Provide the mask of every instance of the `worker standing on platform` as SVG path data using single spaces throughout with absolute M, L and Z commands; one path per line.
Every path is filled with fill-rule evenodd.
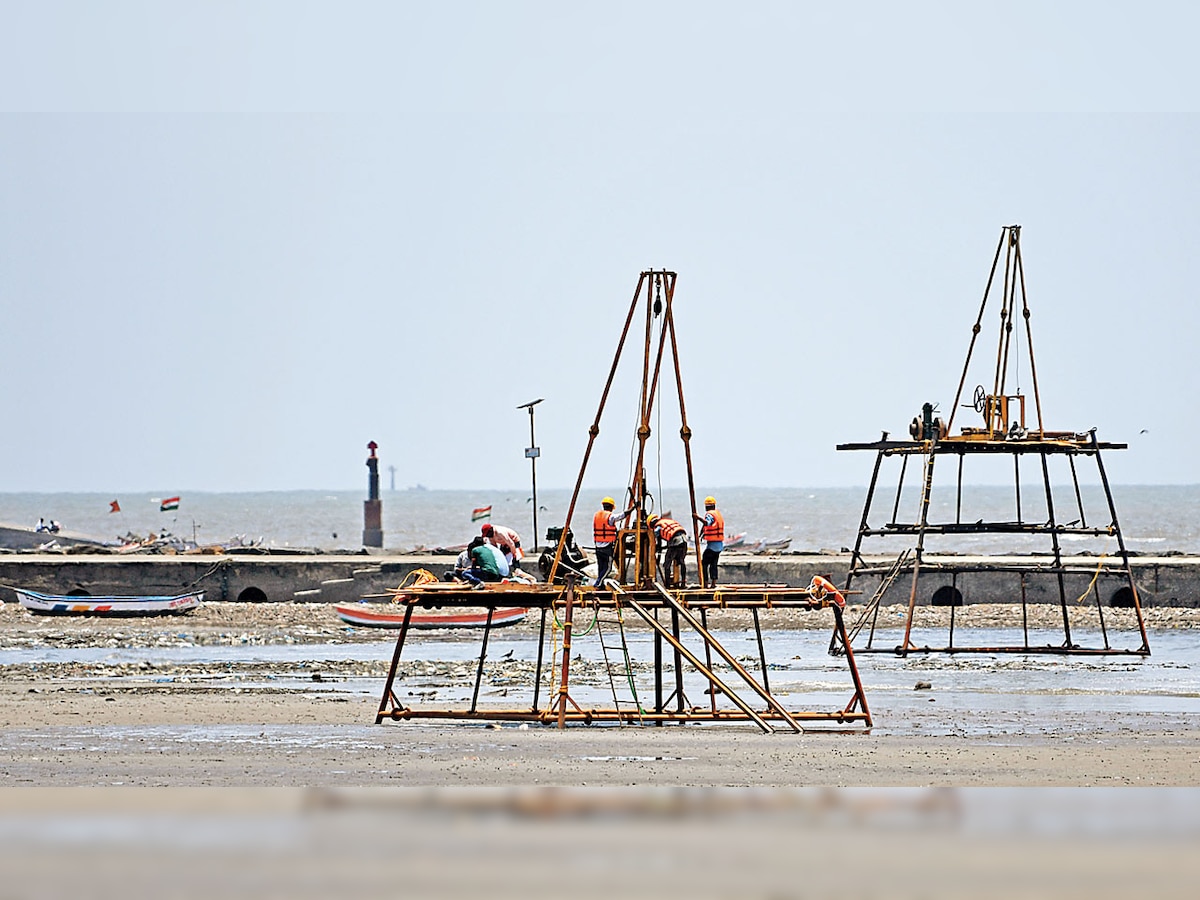
M 662 567 L 667 587 L 686 588 L 686 558 L 688 547 L 686 533 L 681 525 L 674 520 L 651 513 L 647 518 L 646 523 L 651 530 L 657 536 L 659 547 L 663 548 Z
M 611 497 L 603 497 L 601 510 L 596 512 L 593 519 L 593 534 L 597 565 L 597 577 L 594 583 L 594 587 L 600 587 L 610 571 L 613 560 L 618 526 L 629 514 L 632 510 L 619 514 L 615 514 L 615 500 Z
M 716 507 L 716 502 L 714 496 L 709 496 L 704 499 L 705 512 L 703 516 L 696 514 L 695 518 L 702 527 L 702 536 L 706 543 L 701 562 L 703 586 L 710 588 L 717 586 L 718 565 L 719 557 L 724 547 L 724 517 Z

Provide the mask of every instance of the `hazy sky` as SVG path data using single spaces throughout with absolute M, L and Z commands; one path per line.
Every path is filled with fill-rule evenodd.
M 834 444 L 902 433 L 925 400 L 949 409 L 1001 227 L 1020 223 L 1046 427 L 1087 430 L 1131 447 L 1105 459 L 1117 483 L 1198 483 L 1197 251 L 1200 241 L 1198 6 L 1182 3 L 527 3 L 286 3 L 0 3 L 0 301 L 3 318 L 0 491 L 247 490 L 366 487 L 365 444 L 374 439 L 400 485 L 499 487 L 527 484 L 528 415 L 514 407 L 538 396 L 539 485 L 572 485 L 639 271 L 653 266 L 679 272 L 675 308 L 698 485 L 865 485 L 871 459 L 834 451 Z M 623 377 L 604 420 L 588 482 L 614 486 L 626 479 L 636 398 Z M 678 425 L 666 412 L 651 451 L 673 466 Z M 978 360 L 994 364 L 994 305 Z

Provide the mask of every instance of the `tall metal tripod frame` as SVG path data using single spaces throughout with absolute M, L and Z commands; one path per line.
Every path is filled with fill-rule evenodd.
M 696 555 L 696 572 L 701 573 L 699 534 L 696 521 L 695 489 L 690 442 L 692 433 L 688 424 L 673 308 L 677 274 L 667 270 L 648 270 L 641 273 L 629 308 L 594 420 L 589 429 L 589 438 L 567 511 L 566 524 L 558 543 L 551 570 L 550 581 L 558 571 L 587 468 L 597 437 L 610 392 L 639 308 L 643 308 L 641 379 L 635 462 L 631 482 L 627 489 L 627 509 L 633 510 L 617 534 L 614 570 L 622 583 L 648 589 L 659 577 L 654 537 L 646 525 L 646 517 L 651 511 L 646 472 L 647 446 L 652 434 L 652 420 L 667 352 L 677 394 L 690 509 L 689 523 Z
M 1005 652 L 1075 654 L 1150 653 L 1137 587 L 1100 451 L 1125 449 L 1127 445 L 1097 441 L 1095 428 L 1086 432 L 1050 431 L 1045 427 L 1032 340 L 1031 315 L 1026 292 L 1019 225 L 1003 227 L 947 424 L 928 402 L 909 428 L 911 440 L 889 440 L 887 432 L 876 442 L 839 444 L 837 450 L 873 450 L 876 456 L 845 588 L 864 581 L 875 588 L 850 633 L 852 643 L 866 633 L 857 650 L 871 652 Z M 1021 604 L 1022 629 L 1016 641 L 1004 636 L 982 647 L 963 643 L 954 633 L 960 605 L 987 582 L 987 594 L 994 596 L 1000 583 L 1010 585 L 1012 602 Z M 1010 457 L 1015 500 L 1013 519 L 985 520 L 964 509 L 964 462 Z M 979 384 L 968 405 L 982 416 L 982 425 L 962 427 L 958 434 L 951 433 L 971 368 L 972 358 L 1002 259 L 1000 328 L 994 368 L 989 368 L 990 389 Z M 939 553 L 938 541 L 955 536 L 979 537 L 1005 534 L 1020 543 L 1009 556 L 965 556 L 960 550 Z M 935 465 L 943 456 L 958 460 L 952 516 L 931 520 Z M 1089 524 L 1076 460 L 1094 461 L 1104 502 L 1103 524 Z M 906 586 L 908 591 L 901 638 L 896 643 L 879 635 L 880 608 Z M 934 606 L 949 606 L 947 643 L 936 647 L 916 641 L 919 612 L 931 620 Z M 1061 613 L 1061 641 L 1030 627 L 1030 603 L 1056 603 Z M 873 507 L 882 465 L 897 458 L 901 462 L 894 502 L 878 514 Z M 1067 555 L 1062 541 L 1101 538 L 1116 539 L 1117 552 L 1085 557 Z M 1024 334 L 1037 424 L 1025 421 L 1025 397 L 1020 388 L 1020 334 Z M 915 516 L 900 514 L 910 458 L 922 467 Z M 1032 458 L 1038 466 L 1041 484 L 1034 497 L 1022 498 L 1021 461 Z M 905 545 L 898 556 L 863 554 L 866 539 L 890 538 Z M 1136 628 L 1139 640 L 1133 647 L 1115 647 L 1109 637 L 1114 625 Z M 1050 466 L 1064 467 L 1070 478 L 1070 493 L 1054 490 Z M 1063 516 L 1064 501 L 1075 508 Z M 1079 640 L 1084 632 L 1091 644 Z

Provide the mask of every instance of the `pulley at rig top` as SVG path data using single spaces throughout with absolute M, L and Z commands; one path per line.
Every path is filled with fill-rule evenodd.
M 983 427 L 964 427 L 954 440 L 983 441 L 1021 440 L 1030 436 L 1031 429 L 1026 422 L 1026 397 L 1020 387 L 1020 370 L 1022 359 L 1027 363 L 1032 384 L 1037 436 L 1045 437 L 1033 344 L 1020 241 L 1020 225 L 1003 227 L 975 324 L 948 422 L 935 415 L 938 406 L 927 403 L 923 405 L 922 414 L 911 421 L 908 434 L 916 441 L 939 441 L 951 438 L 951 430 L 959 407 L 971 408 L 983 418 Z M 1002 285 L 999 311 L 1000 325 L 991 387 L 977 384 L 969 402 L 961 403 L 974 350 L 983 327 L 983 318 L 993 286 L 998 282 Z M 1025 334 L 1024 352 L 1019 349 L 1021 331 Z M 1017 327 L 1018 319 L 1024 319 L 1024 328 Z M 1015 382 L 1009 385 L 1010 374 Z
M 658 405 L 664 398 L 660 392 L 664 373 L 672 381 L 680 419 L 680 429 L 690 515 L 679 520 L 692 523 L 693 544 L 699 549 L 700 543 L 696 528 L 695 489 L 690 443 L 692 433 L 688 423 L 673 310 L 674 291 L 677 277 L 674 271 L 650 269 L 642 272 L 631 301 L 594 420 L 588 432 L 589 438 L 567 513 L 564 535 L 569 532 L 585 474 L 617 370 L 632 333 L 637 310 L 644 310 L 640 352 L 642 379 L 635 432 L 630 482 L 627 489 L 627 505 L 632 513 L 618 538 L 619 553 L 614 570 L 620 574 L 624 568 L 621 562 L 628 540 L 632 558 L 624 583 L 647 585 L 654 581 L 656 572 L 654 542 L 645 520 L 655 505 L 647 484 L 646 466 L 649 454 L 648 445 L 653 432 L 652 421 Z M 565 542 L 560 539 L 549 567 L 550 578 L 558 572 Z M 697 548 L 697 569 L 701 565 Z

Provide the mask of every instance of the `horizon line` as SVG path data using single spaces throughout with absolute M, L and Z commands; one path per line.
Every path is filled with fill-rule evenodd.
M 173 496 L 178 494 L 262 494 L 303 492 L 328 493 L 366 492 L 361 486 L 351 487 L 316 487 L 215 489 L 211 488 L 173 488 L 168 491 L 157 489 L 118 489 L 111 491 L 91 489 L 35 490 L 16 490 L 0 489 L 0 495 L 61 494 L 90 494 L 117 498 L 119 494 Z M 436 492 L 494 492 L 528 494 L 530 486 L 470 487 L 432 487 L 419 484 L 394 488 L 381 488 L 381 494 Z M 735 484 L 706 487 L 697 491 L 697 495 L 730 490 L 865 490 L 865 486 L 860 484 L 815 486 L 811 485 L 763 485 Z M 1109 482 L 1114 487 L 1180 488 L 1200 487 L 1200 482 Z M 965 482 L 962 487 L 1012 487 L 1012 482 Z M 586 492 L 613 492 L 614 488 L 602 486 L 586 488 Z M 571 491 L 573 487 L 539 486 L 544 491 Z M 685 485 L 674 486 L 668 485 L 661 488 L 667 491 L 688 491 Z M 1042 485 L 1041 481 L 1021 481 L 1020 485 Z M 1090 486 L 1099 482 L 1086 481 L 1080 486 Z

